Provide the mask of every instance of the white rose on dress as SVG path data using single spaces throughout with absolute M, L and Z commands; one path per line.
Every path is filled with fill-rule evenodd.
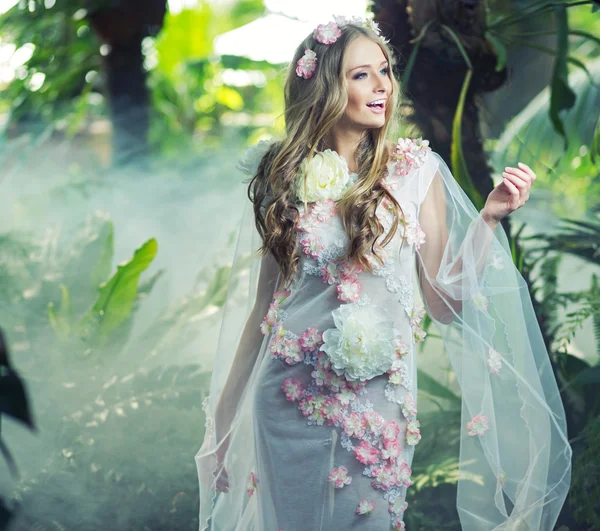
M 327 354 L 331 362 L 331 369 L 339 375 L 344 375 L 350 381 L 359 380 L 364 381 L 385 373 L 390 370 L 396 358 L 395 340 L 398 334 L 393 321 L 386 309 L 372 304 L 360 305 L 356 303 L 349 303 L 341 306 L 332 312 L 333 317 L 336 328 L 330 328 L 323 333 L 323 345 L 319 348 Z
M 329 149 L 316 153 L 309 163 L 305 158 L 301 164 L 298 177 L 296 181 L 296 194 L 299 200 L 303 202 L 315 202 L 329 199 L 336 200 L 340 199 L 348 186 L 350 179 L 349 171 L 346 160 L 335 152 Z M 305 187 L 305 175 L 306 177 L 306 190 Z

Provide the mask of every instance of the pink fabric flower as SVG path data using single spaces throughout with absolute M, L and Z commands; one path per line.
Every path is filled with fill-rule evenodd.
M 378 459 L 379 455 L 379 451 L 367 441 L 363 440 L 360 445 L 354 448 L 354 452 L 356 459 L 360 462 L 365 465 L 371 465 L 376 463 Z
M 405 522 L 400 520 L 395 519 L 393 523 L 393 531 L 405 531 L 406 527 L 405 526 Z
M 285 290 L 287 291 L 278 291 L 274 293 L 273 297 L 273 301 L 275 304 L 280 305 L 289 295 L 290 297 L 291 291 L 289 290 Z
M 319 254 L 323 251 L 323 246 L 317 236 L 313 234 L 307 234 L 300 242 L 303 247 L 303 253 L 313 258 L 318 258 Z
M 339 28 L 335 22 L 330 22 L 325 25 L 319 24 L 313 33 L 314 39 L 323 44 L 329 45 L 335 43 L 342 34 L 341 30 Z
M 338 268 L 338 273 L 341 279 L 348 280 L 356 281 L 359 274 L 363 272 L 363 269 L 357 264 L 347 261 L 341 264 Z
M 486 431 L 490 429 L 489 424 L 488 418 L 482 414 L 478 414 L 471 419 L 471 421 L 467 422 L 468 436 L 483 436 Z
M 336 214 L 337 210 L 337 205 L 333 199 L 328 199 L 316 202 L 313 206 L 311 212 L 311 216 L 315 218 L 320 222 L 327 222 Z
M 330 378 L 330 373 L 326 368 L 319 367 L 310 373 L 313 379 L 314 379 L 317 386 L 322 386 L 328 383 Z
M 420 167 L 425 163 L 428 154 L 431 150 L 428 140 L 423 140 L 420 138 L 414 140 L 409 138 L 399 138 L 393 157 L 396 159 L 396 173 L 400 176 L 405 176 L 411 171 Z
M 302 397 L 302 386 L 301 382 L 297 380 L 290 377 L 290 378 L 285 379 L 281 388 L 286 396 L 287 400 L 294 402 L 298 400 Z
M 406 502 L 404 497 L 400 496 L 395 499 L 395 500 L 390 502 L 388 510 L 389 514 L 401 514 L 405 512 L 408 506 L 407 502 Z
M 344 409 L 340 401 L 335 398 L 329 397 L 325 400 L 322 410 L 325 418 L 331 422 L 336 424 L 342 421 L 343 417 Z
M 407 241 L 409 245 L 413 245 L 417 250 L 420 249 L 421 245 L 425 243 L 426 235 L 418 223 L 415 222 L 410 224 L 406 229 L 406 235 Z
M 257 488 L 257 480 L 254 472 L 250 472 L 249 478 L 247 483 L 246 490 L 248 496 L 252 496 Z
M 311 78 L 316 70 L 317 64 L 317 56 L 315 52 L 309 49 L 305 49 L 304 55 L 297 61 L 296 74 L 300 77 L 307 79 Z
M 427 334 L 425 331 L 419 328 L 416 328 L 413 335 L 415 343 L 420 343 L 424 341 Z
M 300 348 L 304 351 L 310 352 L 316 350 L 321 343 L 322 345 L 322 334 L 315 328 L 309 328 L 300 336 L 299 341 Z
M 396 482 L 396 478 L 393 469 L 387 465 L 381 466 L 383 467 L 378 467 L 373 470 L 374 478 L 371 483 L 372 483 L 373 488 L 385 490 L 389 490 Z
M 410 479 L 412 471 L 408 464 L 402 461 L 402 462 L 398 463 L 395 469 L 395 483 L 399 486 L 405 485 L 403 486 L 409 487 L 412 483 Z
M 359 413 L 353 411 L 344 421 L 344 431 L 347 436 L 353 436 L 360 439 L 364 436 L 367 426 L 366 422 Z
M 304 212 L 300 213 L 297 227 L 299 231 L 304 232 L 310 233 L 317 227 L 318 223 L 317 219 L 312 215 L 310 209 L 308 213 Z
M 394 420 L 390 420 L 385 422 L 382 430 L 382 434 L 384 441 L 396 441 L 400 432 L 400 427 Z
M 332 373 L 329 382 L 329 386 L 333 392 L 339 392 L 345 389 L 345 379 L 341 376 L 334 373 Z
M 350 388 L 345 388 L 340 390 L 340 391 L 336 396 L 342 405 L 346 406 L 356 399 L 356 395 Z M 347 435 L 351 436 L 353 434 L 348 432 L 345 427 L 345 431 Z M 358 416 L 359 420 L 363 421 L 358 414 L 353 413 Z
M 334 488 L 342 488 L 346 485 L 348 485 L 352 482 L 352 478 L 348 474 L 347 467 L 341 466 L 338 468 L 332 468 L 328 477 L 328 481 L 334 484 Z
M 502 367 L 501 357 L 500 353 L 499 353 L 492 348 L 489 348 L 488 355 L 488 364 L 490 372 L 497 375 Z
M 342 279 L 336 288 L 338 295 L 338 299 L 344 302 L 354 302 L 358 301 L 360 294 L 361 290 L 361 286 L 358 282 L 351 279 Z
M 336 262 L 330 261 L 325 266 L 321 268 L 321 272 L 322 282 L 325 283 L 332 284 L 336 283 L 338 274 Z
M 359 515 L 367 515 L 371 513 L 375 508 L 375 502 L 366 500 L 361 500 L 358 505 L 356 509 L 356 514 Z
M 375 434 L 379 433 L 383 427 L 384 421 L 383 417 L 376 412 L 375 411 L 371 412 L 364 412 L 364 419 L 368 428 Z
M 382 453 L 383 458 L 392 462 L 396 462 L 400 456 L 402 451 L 400 444 L 397 440 L 391 441 L 386 441 L 382 444 L 384 444 L 384 448 L 381 453 Z
M 406 394 L 403 398 L 401 403 L 403 415 L 408 419 L 417 415 L 416 402 L 411 394 Z
M 401 339 L 396 338 L 395 340 L 394 338 L 394 345 L 396 349 L 396 353 L 398 357 L 402 357 L 408 354 L 408 347 L 405 342 Z
M 406 440 L 407 444 L 414 446 L 419 442 L 421 438 L 420 429 L 420 422 L 415 419 L 409 421 L 407 425 L 407 429 Z

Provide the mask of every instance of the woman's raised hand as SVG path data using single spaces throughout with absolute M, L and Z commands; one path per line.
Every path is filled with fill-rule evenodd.
M 531 187 L 536 178 L 536 174 L 526 164 L 519 162 L 518 168 L 506 167 L 502 175 L 504 180 L 494 188 L 487 198 L 483 211 L 484 219 L 499 222 L 510 213 L 524 205 L 529 198 Z

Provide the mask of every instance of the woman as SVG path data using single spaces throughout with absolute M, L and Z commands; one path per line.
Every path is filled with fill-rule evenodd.
M 246 281 L 250 312 L 236 311 L 230 286 L 210 394 L 205 404 L 207 427 L 204 443 L 196 457 L 200 481 L 200 530 L 403 530 L 413 455 L 421 437 L 417 408 L 417 363 L 414 346 L 424 340 L 423 321 L 426 311 L 440 332 L 463 394 L 457 507 L 464 530 L 553 529 L 569 485 L 571 450 L 567 440 L 563 408 L 525 283 L 514 266 L 500 220 L 526 202 L 536 175 L 524 164 L 508 168 L 479 213 L 456 183 L 442 159 L 421 139 L 386 140 L 389 129 L 397 124 L 398 83 L 391 73 L 393 56 L 374 22 L 340 19 L 318 27 L 297 49 L 285 85 L 286 138 L 278 142 L 260 144 L 241 167 L 252 176 L 249 188 L 255 226 L 262 242 L 259 278 Z M 243 242 L 248 241 L 242 228 L 235 267 L 240 263 Z

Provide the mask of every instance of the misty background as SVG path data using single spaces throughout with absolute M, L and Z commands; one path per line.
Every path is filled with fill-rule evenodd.
M 336 15 L 375 15 L 399 55 L 399 75 L 405 96 L 402 135 L 426 137 L 450 165 L 462 186 L 470 183 L 484 198 L 504 167 L 523 160 L 539 174 L 530 201 L 507 222 L 517 266 L 529 282 L 566 409 L 574 455 L 573 487 L 556 529 L 564 530 L 600 529 L 596 501 L 600 496 L 600 288 L 598 284 L 600 221 L 600 47 L 598 2 L 499 0 L 442 2 L 444 9 L 434 9 L 435 2 L 396 0 L 168 0 L 0 0 L 0 324 L 7 354 L 0 353 L 0 530 L 198 530 L 198 489 L 194 457 L 205 433 L 202 401 L 207 393 L 236 235 L 246 198 L 245 176 L 234 167 L 248 145 L 283 133 L 283 86 L 286 64 L 297 45 L 317 25 Z M 413 509 L 406 522 L 410 529 L 459 529 L 455 500 L 460 394 L 432 325 L 420 356 L 419 392 L 424 427 L 408 501 Z M 464 166 L 451 157 L 462 146 Z M 457 45 L 440 24 L 446 25 L 462 45 Z

